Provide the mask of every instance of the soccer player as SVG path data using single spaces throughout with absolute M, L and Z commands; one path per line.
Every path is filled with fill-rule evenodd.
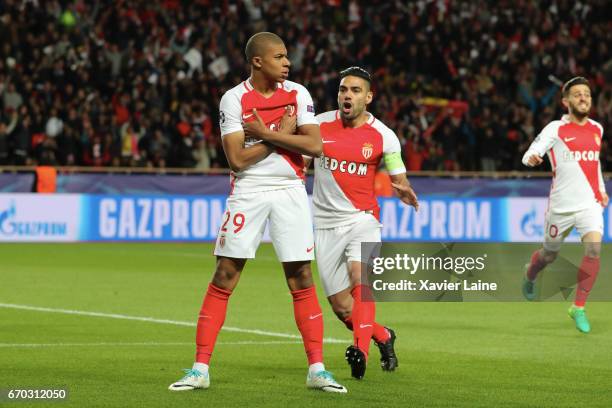
M 553 171 L 553 179 L 545 222 L 544 240 L 543 247 L 533 253 L 523 283 L 523 293 L 526 299 L 533 301 L 536 297 L 536 278 L 539 272 L 555 260 L 564 239 L 575 226 L 585 247 L 584 256 L 580 265 L 577 278 L 577 287 L 574 304 L 569 308 L 569 314 L 579 332 L 588 333 L 591 329 L 584 308 L 588 296 L 593 286 L 600 268 L 599 258 L 603 231 L 603 208 L 608 205 L 608 197 L 603 180 L 599 158 L 603 129 L 599 123 L 588 118 L 592 100 L 589 82 L 584 77 L 575 77 L 563 85 L 562 92 L 562 102 L 569 112 L 559 120 L 552 121 L 541 132 L 528 149 L 522 160 L 526 166 L 533 167 L 542 163 L 544 154 L 548 155 Z
M 362 68 L 350 67 L 340 73 L 341 80 L 338 93 L 338 109 L 318 115 L 323 141 L 323 155 L 315 159 L 315 179 L 313 200 L 315 221 L 315 243 L 317 263 L 324 288 L 334 312 L 353 333 L 354 344 L 347 349 L 346 358 L 351 367 L 352 376 L 360 380 L 365 374 L 370 342 L 372 337 L 380 349 L 382 370 L 392 371 L 397 367 L 398 361 L 394 350 L 395 334 L 393 330 L 384 327 L 375 321 L 375 304 L 366 282 L 362 282 L 361 242 L 381 242 L 381 225 L 379 221 L 379 208 L 374 192 L 374 177 L 380 161 L 384 160 L 394 188 L 403 202 L 418 209 L 417 198 L 407 179 L 404 165 L 402 161 L 400 144 L 395 133 L 366 110 L 373 97 L 370 74 Z
M 346 388 L 336 382 L 323 365 L 323 326 L 322 313 L 312 280 L 310 263 L 314 254 L 314 243 L 310 207 L 303 179 L 304 155 L 318 156 L 322 150 L 321 136 L 310 93 L 302 86 L 287 80 L 290 66 L 286 48 L 281 38 L 272 33 L 261 32 L 251 37 L 247 43 L 245 53 L 251 68 L 250 77 L 224 94 L 220 102 L 220 126 L 224 150 L 232 170 L 230 194 L 214 252 L 217 257 L 216 269 L 200 310 L 197 326 L 195 363 L 182 379 L 170 385 L 169 389 L 179 391 L 210 387 L 209 364 L 217 336 L 224 322 L 228 300 L 237 284 L 247 260 L 254 258 L 267 222 L 276 253 L 282 264 L 288 286 L 292 296 L 295 319 L 303 340 L 309 366 L 306 383 L 308 387 L 330 392 L 347 393 Z M 255 294 L 265 301 L 265 294 Z

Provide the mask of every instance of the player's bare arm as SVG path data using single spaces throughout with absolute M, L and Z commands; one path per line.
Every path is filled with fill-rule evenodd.
M 264 122 L 258 114 L 256 109 L 252 109 L 256 120 L 244 124 L 245 134 L 249 137 L 253 137 L 261 140 L 300 154 L 319 157 L 322 152 L 322 142 L 318 125 L 310 124 L 302 125 L 297 128 L 297 134 L 288 134 L 284 132 L 276 132 L 271 130 L 266 127 Z
M 419 205 L 417 196 L 410 184 L 405 173 L 390 176 L 392 181 L 391 185 L 395 190 L 400 200 L 406 204 L 414 207 L 417 212 Z
M 244 132 L 234 132 L 223 137 L 223 147 L 230 167 L 232 171 L 237 172 L 241 171 L 250 166 L 264 159 L 273 151 L 273 147 L 265 143 L 257 143 L 251 146 L 247 147 L 244 146 L 244 142 L 245 136 Z

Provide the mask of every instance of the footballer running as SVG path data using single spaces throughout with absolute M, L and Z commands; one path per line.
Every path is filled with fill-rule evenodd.
M 553 172 L 553 178 L 546 216 L 543 247 L 533 253 L 523 281 L 523 294 L 527 300 L 535 300 L 537 296 L 536 279 L 538 275 L 546 266 L 554 261 L 565 238 L 574 227 L 579 232 L 585 251 L 577 275 L 577 286 L 574 303 L 569 309 L 569 316 L 574 320 L 576 328 L 583 333 L 590 333 L 591 327 L 585 312 L 585 304 L 600 269 L 600 256 L 603 228 L 603 210 L 608 204 L 609 199 L 605 190 L 600 161 L 600 151 L 603 134 L 603 128 L 599 123 L 588 118 L 592 101 L 591 90 L 588 80 L 582 77 L 575 77 L 563 85 L 562 92 L 562 102 L 569 112 L 559 120 L 552 121 L 541 132 L 530 146 L 522 160 L 526 166 L 533 167 L 542 163 L 544 154 L 548 156 Z

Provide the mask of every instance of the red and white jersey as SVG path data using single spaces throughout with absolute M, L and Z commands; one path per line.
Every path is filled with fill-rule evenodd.
M 258 114 L 269 128 L 273 130 L 277 129 L 288 105 L 297 116 L 297 126 L 312 124 L 318 124 L 315 117 L 313 101 L 309 93 L 304 86 L 288 81 L 278 84 L 278 88 L 272 96 L 266 98 L 255 90 L 248 79 L 226 92 L 220 100 L 220 121 L 221 137 L 233 133 L 243 131 L 243 123 L 256 120 L 251 110 L 256 109 Z M 277 147 L 275 151 L 264 159 L 239 172 L 232 172 L 231 176 L 232 194 L 273 190 L 291 186 L 304 184 L 304 163 L 302 155 Z M 252 138 L 245 138 L 245 148 L 262 141 Z
M 401 153 L 401 145 L 395 133 L 372 115 L 366 123 L 357 128 L 344 127 L 337 110 L 317 115 L 323 141 L 323 155 L 314 159 L 315 176 L 313 197 L 315 228 L 319 229 L 336 227 L 349 224 L 355 221 L 355 215 L 365 211 L 370 212 L 379 220 L 379 207 L 374 191 L 374 177 L 380 162 L 384 155 Z M 403 166 L 389 171 L 390 175 L 400 174 L 406 171 Z
M 560 120 L 553 121 L 544 128 L 531 145 L 525 154 L 522 161 L 526 166 L 528 158 L 535 154 L 541 157 L 547 153 L 552 166 L 553 176 L 549 202 L 549 210 L 555 213 L 566 213 L 578 211 L 590 207 L 596 202 L 601 203 L 605 187 L 602 176 L 600 160 L 600 148 L 603 135 L 603 127 L 595 121 L 590 119 L 583 126 L 569 121 L 566 114 Z

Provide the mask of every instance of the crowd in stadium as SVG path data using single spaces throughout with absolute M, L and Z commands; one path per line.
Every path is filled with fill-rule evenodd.
M 432 1 L 284 0 L 115 1 L 3 0 L 0 4 L 0 165 L 52 164 L 59 165 L 185 167 L 204 169 L 227 167 L 217 127 L 219 96 L 248 76 L 243 50 L 249 35 L 262 30 L 275 32 L 285 40 L 292 63 L 290 79 L 306 86 L 313 97 L 318 112 L 335 109 L 339 69 L 360 64 L 374 75 L 375 100 L 370 110 L 395 131 L 402 142 L 407 170 L 520 170 L 522 153 L 544 125 L 562 114 L 560 83 L 577 74 L 588 77 L 593 90 L 592 117 L 604 125 L 604 135 L 612 134 L 612 23 L 607 17 L 611 7 L 606 0 L 574 2 L 560 0 L 477 2 Z M 602 164 L 607 171 L 612 170 L 612 154 L 605 137 L 602 146 Z

